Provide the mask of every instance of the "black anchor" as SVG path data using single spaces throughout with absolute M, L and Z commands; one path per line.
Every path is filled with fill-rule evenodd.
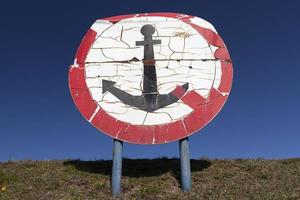
M 128 93 L 119 89 L 114 86 L 116 82 L 111 81 L 107 80 L 102 80 L 102 88 L 103 86 L 102 94 L 108 91 L 120 100 L 125 104 L 135 107 L 148 112 L 152 112 L 158 109 L 162 108 L 178 101 L 184 94 L 188 88 L 188 83 L 183 84 L 182 86 L 178 86 L 171 92 L 167 94 L 159 94 L 157 88 L 157 79 L 155 65 L 154 53 L 153 49 L 153 45 L 157 44 L 161 44 L 161 40 L 152 40 L 152 36 L 155 32 L 155 28 L 151 25 L 147 24 L 142 27 L 140 31 L 143 36 L 144 34 L 144 41 L 136 41 L 136 46 L 144 46 L 144 56 L 143 63 L 144 67 L 143 78 L 143 90 L 141 96 L 135 96 Z

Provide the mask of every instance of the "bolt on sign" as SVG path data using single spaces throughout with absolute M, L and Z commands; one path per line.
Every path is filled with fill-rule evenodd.
M 186 138 L 203 127 L 217 115 L 227 99 L 231 88 L 232 80 L 232 63 L 227 49 L 221 37 L 210 23 L 200 18 L 188 15 L 173 13 L 145 13 L 143 14 L 125 15 L 106 18 L 96 20 L 84 37 L 77 51 L 74 62 L 69 71 L 69 85 L 74 102 L 81 113 L 92 125 L 108 136 L 126 142 L 140 144 L 161 144 Z

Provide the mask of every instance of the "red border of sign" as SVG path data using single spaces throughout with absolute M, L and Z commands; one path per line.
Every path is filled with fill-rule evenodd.
M 209 95 L 206 99 L 194 91 L 189 91 L 180 99 L 194 109 L 191 114 L 177 121 L 171 123 L 158 125 L 134 125 L 115 119 L 100 108 L 96 114 L 97 104 L 92 98 L 87 87 L 85 80 L 84 64 L 89 49 L 95 40 L 97 33 L 91 29 L 85 35 L 76 53 L 76 66 L 71 66 L 69 73 L 69 86 L 73 100 L 79 110 L 85 118 L 89 121 L 98 129 L 109 136 L 126 142 L 138 144 L 160 144 L 168 142 L 176 141 L 189 136 L 202 128 L 216 116 L 228 98 L 228 94 L 224 96 L 220 93 L 229 93 L 231 89 L 233 73 L 232 63 L 226 47 L 220 35 L 211 30 L 192 23 L 190 19 L 195 16 L 173 13 L 145 13 L 141 14 L 135 14 L 116 16 L 103 19 L 108 20 L 114 23 L 126 18 L 147 16 L 160 16 L 180 19 L 184 22 L 189 24 L 199 32 L 207 41 L 210 44 L 218 47 L 214 54 L 215 58 L 220 59 L 222 73 L 221 82 L 217 90 L 212 88 Z M 92 121 L 90 120 L 93 115 Z

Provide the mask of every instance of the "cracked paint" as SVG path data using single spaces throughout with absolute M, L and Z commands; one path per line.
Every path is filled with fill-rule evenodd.
M 96 20 L 82 41 L 69 72 L 69 83 L 74 102 L 85 117 L 89 121 L 97 128 L 109 136 L 131 143 L 146 144 L 159 144 L 181 139 L 190 135 L 204 126 L 218 113 L 225 102 L 230 91 L 232 80 L 232 66 L 230 56 L 222 39 L 210 23 L 197 17 L 174 13 L 144 13 L 142 14 L 119 16 Z M 143 36 L 140 31 L 145 24 L 151 24 L 155 29 L 152 40 L 160 40 L 161 44 L 153 45 L 157 82 L 157 89 L 159 94 L 166 94 L 171 93 L 179 98 L 177 102 L 150 112 L 142 110 L 126 104 L 109 92 L 103 92 L 102 80 L 115 82 L 115 87 L 131 95 L 137 96 L 142 95 L 144 58 L 143 46 L 136 46 L 136 41 L 143 41 Z M 189 87 L 185 93 L 180 86 L 186 83 Z

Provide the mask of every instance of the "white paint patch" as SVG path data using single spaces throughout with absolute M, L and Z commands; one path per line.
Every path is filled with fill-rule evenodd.
M 216 34 L 217 32 L 213 25 L 207 21 L 198 17 L 194 17 L 190 19 L 192 20 L 191 21 L 192 23 L 202 27 L 205 28 L 213 30 Z
M 154 53 L 156 61 L 156 69 L 159 94 L 167 94 L 171 92 L 178 86 L 189 83 L 189 90 L 195 91 L 206 98 L 212 87 L 219 88 L 222 73 L 221 68 L 220 61 L 215 60 L 214 53 L 217 48 L 208 44 L 206 40 L 193 28 L 180 20 L 172 18 L 143 16 L 143 17 L 129 18 L 114 24 L 106 20 L 97 20 L 92 29 L 97 32 L 97 38 L 88 53 L 86 60 L 85 68 L 86 82 L 92 97 L 98 104 L 98 105 L 110 115 L 118 120 L 137 125 L 148 125 L 165 124 L 179 120 L 193 112 L 192 108 L 180 101 L 160 109 L 150 112 L 143 111 L 131 106 L 126 105 L 109 92 L 102 93 L 102 80 L 106 80 L 116 82 L 115 87 L 135 96 L 142 95 L 143 71 L 143 46 L 136 46 L 136 41 L 141 41 L 144 39 L 140 31 L 141 27 L 147 24 L 153 25 L 156 29 L 152 39 L 161 40 L 161 44 L 154 45 Z M 216 32 L 212 25 L 204 20 L 196 17 L 191 19 L 193 23 Z
M 168 123 L 172 122 L 172 119 L 168 113 L 163 113 L 155 112 L 153 113 L 148 113 L 143 124 L 144 125 L 148 125 L 161 124 Z
M 109 22 L 111 21 L 105 20 L 96 20 L 96 22 L 92 25 L 91 29 L 95 31 L 96 33 L 97 31 L 97 35 L 101 35 L 103 31 L 104 31 L 110 27 L 113 26 L 113 23 Z
M 108 112 L 111 116 L 121 121 L 123 121 L 132 124 L 138 125 L 142 125 L 147 114 L 147 112 L 141 110 L 135 109 L 137 108 L 128 107 L 128 109 L 126 113 L 116 113 Z
M 221 82 L 222 69 L 221 68 L 221 61 L 216 61 L 215 63 L 216 67 L 215 76 L 213 86 L 215 89 L 219 89 L 218 88 Z
M 185 104 L 180 100 L 177 102 L 172 104 L 161 109 L 156 110 L 154 113 L 157 114 L 168 114 L 168 115 L 171 119 L 172 123 L 174 121 L 176 121 L 189 114 L 193 111 L 193 109 L 189 107 L 189 106 Z
M 78 67 L 79 66 L 77 62 L 77 58 L 74 59 L 74 65 L 73 63 L 72 67 Z

